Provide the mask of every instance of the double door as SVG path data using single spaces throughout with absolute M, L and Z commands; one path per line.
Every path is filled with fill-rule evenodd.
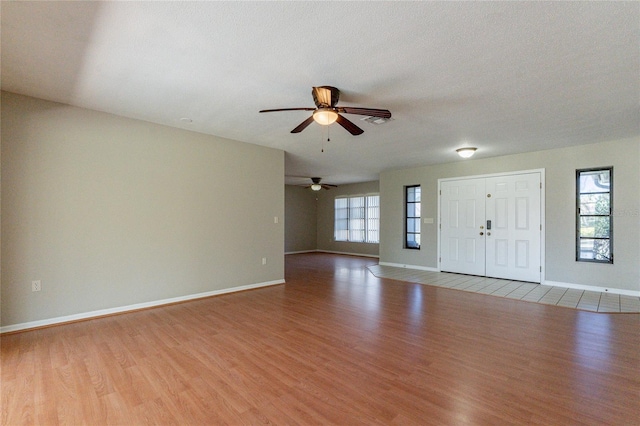
M 541 174 L 537 172 L 490 177 L 442 181 L 440 187 L 441 192 L 440 197 L 440 271 L 452 272 L 532 282 L 541 282 Z

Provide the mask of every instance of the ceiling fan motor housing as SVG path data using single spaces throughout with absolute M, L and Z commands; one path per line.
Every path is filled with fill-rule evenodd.
M 312 95 L 314 100 L 315 105 L 319 108 L 333 108 L 338 102 L 340 93 L 338 89 L 334 87 L 330 86 L 320 86 L 318 87 L 313 87 L 312 91 Z

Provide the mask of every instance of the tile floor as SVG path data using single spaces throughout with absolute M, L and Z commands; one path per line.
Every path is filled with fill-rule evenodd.
M 538 303 L 554 305 L 595 312 L 620 313 L 640 313 L 640 297 L 621 295 L 609 293 L 542 285 L 533 283 L 442 272 L 423 271 L 398 267 L 375 265 L 367 267 L 376 277 L 392 279 L 491 295 Z

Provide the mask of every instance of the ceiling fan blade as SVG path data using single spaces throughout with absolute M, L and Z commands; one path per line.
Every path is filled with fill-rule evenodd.
M 339 114 L 338 115 L 336 122 L 344 128 L 353 135 L 359 135 L 365 132 L 353 123 Z
M 339 99 L 339 91 L 337 88 L 329 86 L 321 86 L 317 87 L 312 87 L 312 95 L 315 103 L 318 108 L 325 107 L 335 107 Z
M 391 111 L 384 109 L 363 108 L 355 107 L 339 107 L 338 112 L 344 113 L 361 115 L 377 117 L 386 118 L 391 118 Z
M 329 189 L 333 188 L 337 187 L 337 185 L 325 184 L 321 184 L 321 187 L 326 190 L 331 190 Z
M 298 133 L 305 129 L 306 127 L 314 121 L 313 115 L 312 115 L 291 131 L 291 133 Z
M 274 109 L 260 110 L 259 113 L 270 112 L 289 111 L 303 110 L 306 111 L 313 111 L 316 109 L 314 108 L 303 107 L 299 108 L 292 108 Z

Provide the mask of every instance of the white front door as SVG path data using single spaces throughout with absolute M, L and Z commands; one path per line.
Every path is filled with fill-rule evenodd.
M 487 178 L 486 183 L 486 275 L 492 277 L 534 282 L 540 282 L 541 270 L 541 250 L 540 173 L 535 173 Z
M 485 275 L 485 240 L 484 233 L 485 209 L 485 179 L 466 179 L 468 180 L 449 181 L 441 182 L 441 270 L 474 275 Z
M 541 205 L 540 172 L 491 177 L 441 181 L 440 244 L 440 269 L 443 271 L 535 282 L 541 282 Z

